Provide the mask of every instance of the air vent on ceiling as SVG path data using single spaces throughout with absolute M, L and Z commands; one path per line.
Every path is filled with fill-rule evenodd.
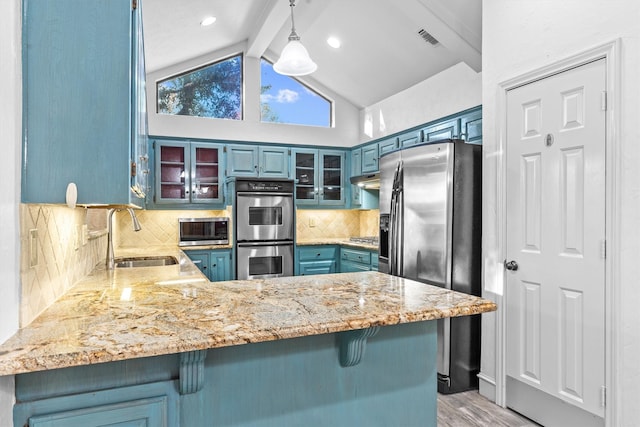
M 435 45 L 439 43 L 438 40 L 425 30 L 421 28 L 418 32 L 418 33 L 422 38 L 424 40 L 432 45 Z

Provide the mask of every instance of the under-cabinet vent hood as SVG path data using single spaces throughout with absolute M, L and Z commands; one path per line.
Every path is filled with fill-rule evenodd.
M 356 176 L 350 178 L 351 184 L 357 185 L 360 187 L 367 189 L 380 189 L 380 176 L 379 171 L 375 173 L 367 174 Z

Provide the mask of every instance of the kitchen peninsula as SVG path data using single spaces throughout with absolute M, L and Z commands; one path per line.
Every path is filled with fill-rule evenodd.
M 261 426 L 284 425 L 436 425 L 436 336 L 434 319 L 483 313 L 497 309 L 490 301 L 375 272 L 350 273 L 245 281 L 209 282 L 180 250 L 154 254 L 174 255 L 180 263 L 172 266 L 107 270 L 99 268 L 80 282 L 30 324 L 0 346 L 0 375 L 16 375 L 16 400 L 14 426 L 90 425 L 91 419 L 118 421 L 144 418 L 149 425 L 190 426 L 213 425 L 244 425 Z

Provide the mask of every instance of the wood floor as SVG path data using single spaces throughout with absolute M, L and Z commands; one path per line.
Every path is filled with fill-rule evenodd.
M 531 427 L 539 425 L 528 419 L 514 412 L 496 405 L 481 395 L 476 391 L 467 392 L 445 395 L 438 394 L 438 427 Z

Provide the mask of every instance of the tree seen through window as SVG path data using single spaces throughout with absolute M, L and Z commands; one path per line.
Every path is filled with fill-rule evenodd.
M 158 113 L 164 114 L 181 115 L 238 120 L 242 120 L 242 55 L 238 55 L 180 75 L 158 82 L 157 91 Z

